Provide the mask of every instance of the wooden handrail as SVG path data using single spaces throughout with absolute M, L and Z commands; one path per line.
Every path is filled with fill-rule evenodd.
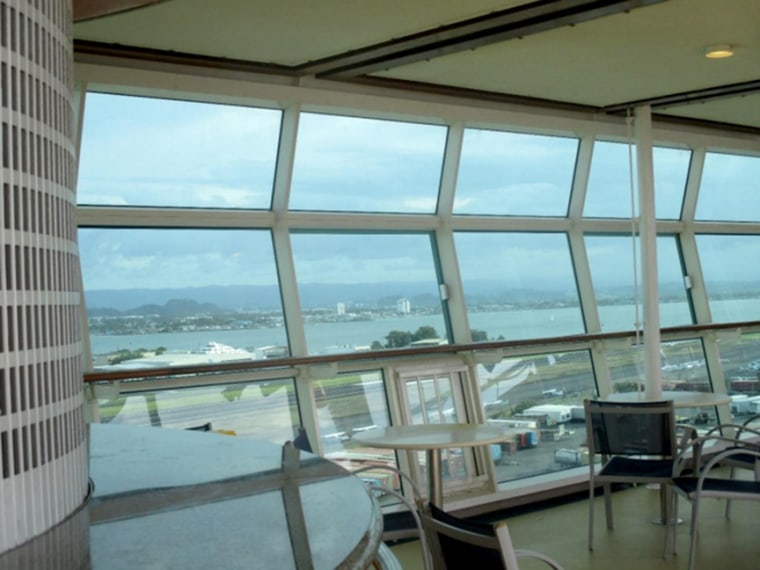
M 129 370 L 107 371 L 93 371 L 84 373 L 84 383 L 109 382 L 128 379 L 132 380 L 174 376 L 208 374 L 253 370 L 285 368 L 334 362 L 386 360 L 390 358 L 425 356 L 439 354 L 454 354 L 498 349 L 580 343 L 587 343 L 599 340 L 609 340 L 633 337 L 636 331 L 621 331 L 621 332 L 545 337 L 538 339 L 505 340 L 460 344 L 449 344 L 421 347 L 374 350 L 339 354 L 278 358 L 233 362 Z M 748 321 L 703 325 L 691 325 L 662 328 L 661 335 L 670 335 L 682 333 L 699 333 L 711 330 L 727 330 L 760 327 L 760 321 Z

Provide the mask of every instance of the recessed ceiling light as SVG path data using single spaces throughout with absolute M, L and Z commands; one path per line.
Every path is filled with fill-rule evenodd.
M 715 44 L 717 45 L 712 45 L 705 48 L 704 53 L 705 57 L 713 59 L 718 59 L 730 57 L 734 54 L 734 47 L 730 44 Z

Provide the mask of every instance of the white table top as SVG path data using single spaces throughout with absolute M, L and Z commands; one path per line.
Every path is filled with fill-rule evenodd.
M 731 401 L 729 395 L 716 394 L 709 392 L 685 391 L 663 391 L 657 401 L 673 400 L 675 408 L 683 408 L 710 407 L 727 404 Z M 644 392 L 623 392 L 613 394 L 606 398 L 604 401 L 625 403 L 641 401 L 650 401 Z
M 90 551 L 93 569 L 180 568 L 184 570 L 216 568 L 279 569 L 311 568 L 296 561 L 305 552 L 290 543 L 304 544 L 315 570 L 364 568 L 375 558 L 382 534 L 382 513 L 362 482 L 340 466 L 317 456 L 291 449 L 285 458 L 282 445 L 247 438 L 183 430 L 95 424 L 91 426 L 91 476 L 96 488 L 90 504 Z
M 505 441 L 515 434 L 515 430 L 487 424 L 425 424 L 421 425 L 404 425 L 373 429 L 353 434 L 352 441 L 378 448 L 409 449 L 415 450 L 430 449 L 438 449 L 479 446 Z

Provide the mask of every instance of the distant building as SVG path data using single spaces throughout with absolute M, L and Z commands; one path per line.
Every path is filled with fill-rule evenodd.
M 338 303 L 337 304 L 337 316 L 341 316 L 346 314 L 346 310 L 345 303 L 340 302 Z
M 401 314 L 409 314 L 411 311 L 411 304 L 409 300 L 405 298 L 402 298 L 397 301 L 396 306 L 397 312 Z

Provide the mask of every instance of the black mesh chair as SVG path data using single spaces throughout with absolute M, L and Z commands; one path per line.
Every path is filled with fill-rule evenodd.
M 297 449 L 311 453 L 313 453 L 312 447 L 306 431 L 302 426 L 299 426 L 296 436 L 292 442 Z
M 681 454 L 691 453 L 699 469 L 691 474 L 682 470 L 683 461 L 677 460 L 674 464 L 672 483 L 674 489 L 672 511 L 675 518 L 678 514 L 678 496 L 685 497 L 691 504 L 691 520 L 688 570 L 694 570 L 698 529 L 698 520 L 701 501 L 705 499 L 744 500 L 760 501 L 760 444 L 757 439 L 739 439 L 716 433 L 693 440 L 691 449 L 682 451 Z M 736 466 L 753 469 L 753 478 L 736 478 L 733 470 Z M 672 535 L 674 553 L 676 549 L 676 533 L 674 525 Z M 702 463 L 701 458 L 710 450 L 709 460 Z M 740 427 L 723 425 L 718 428 Z M 732 466 L 731 470 L 726 471 L 726 465 Z M 756 436 L 760 434 L 753 431 Z
M 760 431 L 757 424 L 760 419 L 760 414 L 756 414 L 744 420 L 742 424 L 731 426 L 734 430 L 734 446 L 738 445 L 742 446 L 749 440 L 753 440 L 757 443 L 760 442 Z M 733 479 L 736 473 L 736 469 L 745 469 L 754 470 L 756 466 L 755 458 L 752 454 L 742 453 L 730 454 L 722 463 L 730 468 L 729 477 Z M 726 425 L 720 425 L 704 434 L 707 437 L 720 433 L 726 432 Z M 726 500 L 725 517 L 730 518 L 731 499 Z
M 593 550 L 594 505 L 595 487 L 602 482 L 603 488 L 607 529 L 614 528 L 610 488 L 612 483 L 646 484 L 651 483 L 661 484 L 661 515 L 663 523 L 671 521 L 669 496 L 674 460 L 679 448 L 676 436 L 676 427 L 673 401 L 622 403 L 586 400 L 584 404 L 589 454 L 589 508 L 588 549 Z M 663 557 L 668 555 L 668 532 L 664 538 Z M 601 467 L 597 472 L 597 456 L 601 456 Z
M 473 567 L 483 570 L 519 570 L 518 559 L 524 557 L 538 559 L 554 570 L 563 570 L 558 562 L 543 554 L 530 550 L 514 549 L 507 524 L 503 522 L 494 524 L 465 520 L 449 514 L 429 502 L 420 508 L 419 514 L 428 543 L 434 568 L 438 570 L 456 570 Z

